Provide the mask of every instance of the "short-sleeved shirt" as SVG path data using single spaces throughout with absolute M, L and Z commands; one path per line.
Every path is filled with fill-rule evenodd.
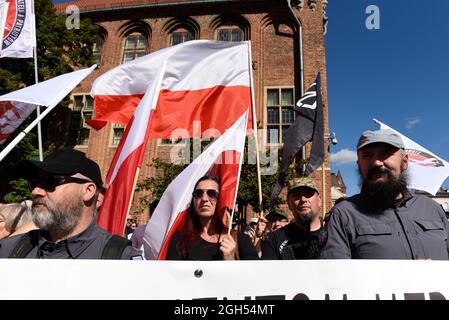
M 194 240 L 193 244 L 188 253 L 187 257 L 183 257 L 177 248 L 177 245 L 185 233 L 181 232 L 176 232 L 173 236 L 170 242 L 166 259 L 169 260 L 197 260 L 201 261 L 218 260 L 223 260 L 223 257 L 219 249 L 219 243 L 214 243 L 208 242 L 199 236 Z M 258 260 L 259 258 L 255 248 L 248 235 L 247 235 L 242 232 L 238 232 L 237 237 L 237 242 L 240 260 Z
M 24 258 L 62 259 L 100 259 L 102 255 L 104 247 L 111 236 L 108 232 L 101 228 L 96 223 L 94 218 L 89 227 L 79 234 L 56 243 L 49 241 L 45 238 L 45 232 L 37 230 L 29 231 L 39 233 L 38 243 Z M 20 240 L 23 235 L 18 235 L 0 240 L 0 258 L 8 258 Z M 137 260 L 142 260 L 141 252 L 130 245 L 124 248 L 121 259 L 126 260 L 134 259 Z
M 326 225 L 328 232 L 328 240 L 321 253 L 321 258 L 330 259 L 419 259 L 448 260 L 448 250 L 449 227 L 444 211 L 435 201 L 423 195 L 417 195 L 409 190 L 399 202 L 390 208 L 380 209 L 371 206 L 363 194 L 353 196 L 337 204 L 332 210 L 332 214 L 329 221 Z
M 321 241 L 320 237 L 321 229 L 314 231 L 309 231 L 301 229 L 293 222 L 268 234 L 265 240 L 262 244 L 262 260 L 283 260 L 306 259 L 314 259 L 319 258 L 322 239 Z

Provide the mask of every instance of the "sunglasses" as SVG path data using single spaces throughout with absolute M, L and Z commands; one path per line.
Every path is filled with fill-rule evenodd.
M 288 193 L 295 197 L 300 197 L 304 196 L 306 198 L 310 198 L 314 196 L 316 192 L 314 189 L 306 187 L 298 187 L 300 188 L 295 188 Z
M 195 189 L 192 194 L 195 199 L 201 198 L 203 195 L 205 191 L 209 199 L 217 199 L 219 194 L 219 193 L 217 190 L 213 189 Z
M 76 183 L 81 184 L 85 183 L 92 182 L 91 180 L 69 176 L 59 175 L 48 175 L 39 178 L 33 179 L 28 180 L 28 184 L 30 189 L 32 190 L 37 187 L 39 187 L 47 191 L 54 191 L 57 186 L 68 183 Z

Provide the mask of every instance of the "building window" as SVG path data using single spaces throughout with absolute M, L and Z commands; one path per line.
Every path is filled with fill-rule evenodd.
M 283 143 L 285 134 L 287 130 L 294 121 L 295 117 L 294 108 L 294 97 L 293 88 L 271 88 L 266 90 L 266 99 L 267 139 L 267 143 L 274 144 Z
M 119 143 L 122 137 L 125 130 L 125 126 L 118 124 L 113 124 L 112 129 L 112 143 L 111 141 L 112 146 L 118 146 Z
M 88 94 L 78 94 L 72 96 L 73 105 L 72 106 L 72 114 L 69 131 L 69 144 L 74 145 L 87 146 L 89 142 L 90 128 L 85 121 L 92 119 L 94 114 L 93 103 L 93 98 Z
M 93 46 L 93 55 L 95 63 L 99 66 L 101 61 L 101 56 L 104 43 L 105 39 L 104 36 L 100 35 L 99 35 L 96 42 Z
M 145 55 L 147 47 L 148 41 L 147 43 L 147 38 L 144 34 L 140 33 L 134 33 L 126 37 L 124 49 L 123 58 L 123 63 L 130 61 Z
M 225 28 L 217 30 L 217 40 L 223 41 L 234 42 L 238 42 L 243 40 L 243 32 L 240 28 L 236 28 L 234 27 L 232 28 Z
M 184 30 L 182 31 L 176 31 L 171 34 L 171 38 L 170 45 L 172 46 L 185 42 L 192 40 L 194 40 L 194 33 L 190 31 Z

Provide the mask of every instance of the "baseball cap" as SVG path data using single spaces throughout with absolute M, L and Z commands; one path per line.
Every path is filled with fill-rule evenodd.
M 381 130 L 371 131 L 369 130 L 364 132 L 360 137 L 357 144 L 357 150 L 359 150 L 366 146 L 370 144 L 377 143 L 383 143 L 391 145 L 399 149 L 404 149 L 404 145 L 400 135 L 389 129 L 379 129 Z
M 315 180 L 309 177 L 299 177 L 301 178 L 297 178 L 293 179 L 289 182 L 288 191 L 289 192 L 294 189 L 301 187 L 307 187 L 316 190 L 319 194 L 319 191 L 315 184 Z
M 277 216 L 284 218 L 288 220 L 289 220 L 288 213 L 280 210 L 276 210 L 268 213 L 265 217 L 268 220 L 270 220 Z
M 79 173 L 91 179 L 95 183 L 98 188 L 101 188 L 103 183 L 102 181 L 100 168 L 96 162 L 86 157 L 85 153 L 71 148 L 62 148 L 49 156 L 42 161 L 28 160 L 23 160 L 17 164 L 17 168 L 18 176 L 28 179 L 38 176 L 40 171 L 43 171 L 47 173 L 58 175 L 71 175 Z

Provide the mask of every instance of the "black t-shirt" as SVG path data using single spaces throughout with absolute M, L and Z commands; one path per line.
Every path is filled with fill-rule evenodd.
M 283 260 L 306 259 L 315 259 L 319 258 L 321 247 L 320 242 L 324 241 L 320 237 L 321 229 L 314 231 L 308 232 L 297 227 L 295 223 L 291 223 L 267 235 L 266 239 L 262 244 L 262 260 Z
M 223 260 L 222 254 L 219 250 L 219 244 L 205 241 L 204 239 L 198 236 L 193 245 L 190 249 L 186 258 L 182 257 L 181 253 L 176 248 L 176 247 L 182 236 L 182 232 L 176 232 L 173 236 L 170 242 L 166 259 L 169 260 L 191 260 L 195 261 L 198 260 L 202 261 L 217 260 Z M 258 260 L 258 255 L 249 237 L 245 234 L 241 232 L 238 232 L 238 244 L 239 256 L 241 260 Z

